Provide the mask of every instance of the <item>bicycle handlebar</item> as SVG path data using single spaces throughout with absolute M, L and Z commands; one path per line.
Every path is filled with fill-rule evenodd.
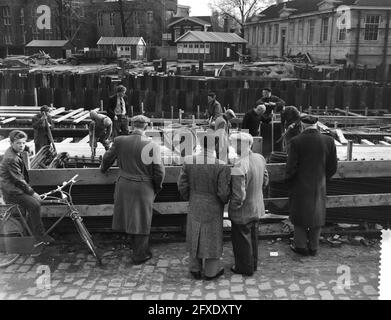
M 64 182 L 63 183 L 61 186 L 57 186 L 57 188 L 46 193 L 40 195 L 41 199 L 43 200 L 49 195 L 57 192 L 61 192 L 65 187 L 71 184 L 73 184 L 77 182 L 76 178 L 78 177 L 78 174 L 77 174 L 69 180 Z

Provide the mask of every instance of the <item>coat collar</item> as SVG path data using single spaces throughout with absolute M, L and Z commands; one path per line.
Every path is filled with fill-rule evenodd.
M 145 132 L 144 132 L 140 130 L 136 129 L 132 131 L 131 134 L 132 135 L 134 135 L 145 136 Z

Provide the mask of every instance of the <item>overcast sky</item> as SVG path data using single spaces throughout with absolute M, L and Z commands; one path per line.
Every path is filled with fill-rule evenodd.
M 208 6 L 208 4 L 210 0 L 178 0 L 178 4 L 186 5 L 191 7 L 190 15 L 193 16 L 206 16 L 211 15 L 211 11 Z

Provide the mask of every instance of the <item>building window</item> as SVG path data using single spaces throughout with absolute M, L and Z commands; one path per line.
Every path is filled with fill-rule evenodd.
M 315 24 L 315 19 L 310 19 L 308 22 L 308 42 L 311 43 L 314 41 Z
M 97 15 L 98 25 L 99 26 L 103 26 L 103 15 L 100 11 Z
M 302 20 L 299 21 L 298 32 L 298 43 L 302 43 L 302 42 L 304 38 L 304 21 Z
M 329 40 L 328 39 L 329 22 L 329 18 L 327 17 L 326 17 L 322 19 L 322 23 L 321 36 L 321 42 Z
M 152 24 L 153 22 L 153 11 L 147 11 L 147 22 L 148 24 Z
M 279 35 L 279 26 L 280 25 L 276 24 L 274 26 L 274 34 L 273 41 L 274 43 L 278 43 Z
M 367 15 L 365 21 L 365 34 L 364 39 L 367 40 L 377 40 L 378 38 L 378 34 L 380 19 L 380 15 Z
M 24 8 L 21 8 L 20 11 L 20 25 L 24 25 L 25 24 L 24 17 Z
M 6 45 L 11 45 L 12 43 L 11 39 L 11 35 L 9 34 L 5 34 L 4 37 L 4 41 Z
M 261 29 L 261 43 L 264 44 L 265 42 L 265 26 L 262 26 Z
M 338 31 L 338 41 L 344 41 L 346 38 L 346 29 L 344 26 L 343 28 L 339 28 Z
M 294 22 L 291 22 L 289 25 L 289 42 L 292 43 L 294 42 L 295 36 L 295 28 L 296 26 Z
M 272 28 L 272 27 L 270 24 L 268 27 L 268 32 L 267 43 L 270 44 L 271 42 Z
M 174 31 L 174 40 L 177 40 L 180 36 L 180 29 L 179 28 L 175 28 Z
M 114 25 L 115 13 L 111 12 L 113 13 L 110 13 L 110 17 L 109 15 L 110 21 L 110 25 L 113 26 Z
M 9 26 L 11 25 L 11 21 L 10 10 L 8 6 L 4 6 L 2 12 L 3 10 L 3 16 L 4 24 L 5 26 Z

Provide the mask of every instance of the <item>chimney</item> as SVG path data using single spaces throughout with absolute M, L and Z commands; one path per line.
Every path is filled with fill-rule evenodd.
M 231 32 L 232 24 L 231 18 L 227 16 L 225 16 L 224 19 L 224 24 L 223 28 L 224 32 L 229 33 Z

